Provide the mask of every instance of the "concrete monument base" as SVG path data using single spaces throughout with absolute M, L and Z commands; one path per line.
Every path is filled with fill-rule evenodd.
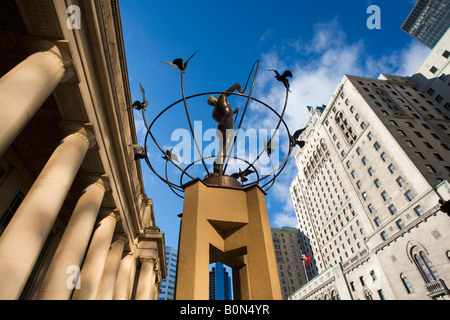
M 265 199 L 265 194 L 259 187 L 241 188 L 211 186 L 198 179 L 193 181 L 186 186 L 184 192 L 184 205 L 180 233 L 175 294 L 175 300 L 209 300 L 209 264 L 220 261 L 232 268 L 234 300 L 278 300 L 282 298 Z

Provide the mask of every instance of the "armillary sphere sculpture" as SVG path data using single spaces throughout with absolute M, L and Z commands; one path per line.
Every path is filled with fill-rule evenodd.
M 299 140 L 304 128 L 291 135 L 284 119 L 290 87 L 288 78 L 293 76 L 289 70 L 281 74 L 275 70 L 275 78 L 283 84 L 286 91 L 284 104 L 280 113 L 266 103 L 252 96 L 260 61 L 254 62 L 244 87 L 239 83 L 232 84 L 226 91 L 206 92 L 185 96 L 184 77 L 189 61 L 194 57 L 195 53 L 187 60 L 179 58 L 167 63 L 180 71 L 182 98 L 165 108 L 148 123 L 144 115 L 148 104 L 142 87 L 143 101 L 133 102 L 132 109 L 141 110 L 147 131 L 144 146 L 133 145 L 136 160 L 143 159 L 156 176 L 162 180 L 178 196 L 184 198 L 183 211 L 181 215 L 175 295 L 175 299 L 208 299 L 209 285 L 209 264 L 220 261 L 232 268 L 234 297 L 238 299 L 281 299 L 281 294 L 265 199 L 265 195 L 284 168 L 295 146 L 303 147 L 306 142 Z M 167 132 L 169 126 L 186 126 L 182 114 L 186 117 L 189 132 L 185 128 L 173 130 L 171 137 L 179 130 L 188 133 L 188 138 L 184 139 L 175 147 L 160 142 L 155 136 L 157 132 Z M 209 124 L 213 132 L 209 138 L 216 136 L 216 143 L 209 153 L 201 147 L 205 134 L 195 126 L 212 120 L 203 117 L 205 108 L 212 108 L 212 119 L 217 123 L 217 130 L 214 123 Z M 247 142 L 239 139 L 256 125 L 273 121 L 270 135 L 264 129 L 260 129 L 256 151 L 247 157 Z M 286 158 L 279 157 L 281 146 L 280 131 L 284 133 Z M 269 116 L 256 120 L 252 118 L 254 110 L 269 112 Z M 182 111 L 178 110 L 173 117 L 167 115 L 177 106 L 184 107 Z M 201 114 L 201 121 L 195 121 L 192 115 L 197 113 Z M 229 99 L 241 101 L 234 109 Z M 159 121 L 165 124 L 161 130 L 154 129 Z M 192 149 L 198 153 L 198 158 L 190 159 Z M 199 106 L 195 105 L 195 99 L 202 101 Z M 166 115 L 169 121 L 162 121 Z M 265 157 L 266 168 L 262 163 Z
M 252 96 L 259 67 L 259 61 L 255 62 L 250 72 L 244 88 L 238 82 L 225 91 L 220 91 L 199 93 L 188 96 L 185 95 L 184 76 L 189 62 L 198 51 L 185 61 L 179 57 L 171 62 L 163 61 L 180 71 L 182 98 L 169 105 L 153 118 L 151 122 L 147 121 L 145 112 L 148 105 L 142 85 L 140 87 L 143 97 L 142 101 L 135 101 L 130 108 L 142 111 L 143 120 L 147 130 L 144 146 L 132 145 L 135 150 L 135 160 L 143 159 L 154 174 L 165 183 L 178 196 L 183 198 L 184 187 L 188 182 L 200 178 L 208 184 L 227 187 L 246 187 L 257 185 L 264 191 L 269 190 L 286 165 L 288 159 L 297 144 L 301 149 L 306 144 L 298 139 L 304 129 L 297 130 L 292 136 L 284 119 L 290 89 L 288 77 L 292 77 L 292 73 L 288 70 L 281 74 L 276 70 L 268 70 L 275 72 L 275 79 L 281 82 L 285 87 L 286 91 L 284 104 L 280 113 L 266 103 Z M 198 158 L 187 162 L 182 160 L 180 156 L 173 147 L 165 147 L 154 137 L 155 125 L 167 113 L 181 103 L 184 107 L 184 112 L 195 149 L 200 154 Z M 237 145 L 238 137 L 249 111 L 249 105 L 252 100 L 261 107 L 267 108 L 275 120 L 270 138 L 261 143 L 257 155 L 252 159 L 242 158 L 233 151 Z M 218 124 L 217 128 L 218 150 L 216 154 L 205 156 L 200 147 L 198 133 L 194 129 L 190 113 L 189 100 L 205 96 L 209 96 L 205 102 L 213 107 L 212 117 Z M 276 147 L 280 147 L 276 139 L 282 130 L 286 135 L 288 144 L 285 150 L 286 157 L 275 164 L 271 159 Z M 269 157 L 271 168 L 266 174 L 260 173 L 257 167 L 257 162 L 263 155 Z M 235 96 L 245 99 L 245 105 L 239 118 L 239 108 L 233 109 L 228 100 L 229 96 Z M 160 158 L 165 159 L 164 172 L 159 171 L 154 161 L 161 161 Z M 150 142 L 159 153 L 161 157 L 150 157 Z M 203 174 L 195 175 L 192 171 L 195 164 L 203 167 Z M 231 172 L 229 164 L 231 158 L 235 164 L 240 163 L 239 168 L 233 167 L 237 172 Z M 178 172 L 178 176 L 174 178 L 168 173 Z M 247 88 L 251 79 L 253 74 L 251 85 Z M 213 165 L 207 165 L 214 159 Z M 249 89 L 248 95 L 244 93 Z M 236 129 L 234 123 L 238 124 Z

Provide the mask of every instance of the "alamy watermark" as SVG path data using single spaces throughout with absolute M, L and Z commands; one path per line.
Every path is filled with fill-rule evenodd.
M 69 265 L 66 269 L 66 273 L 71 275 L 66 279 L 66 284 L 67 288 L 72 290 L 75 289 L 80 289 L 81 287 L 80 271 L 80 267 L 76 265 Z
M 371 5 L 367 8 L 366 12 L 367 14 L 371 14 L 368 18 L 366 22 L 366 25 L 368 29 L 381 29 L 381 10 L 379 6 L 375 5 Z
M 66 11 L 69 15 L 68 20 L 67 18 L 66 24 L 67 28 L 72 29 L 81 29 L 81 11 L 79 6 L 75 5 L 69 5 L 71 6 L 67 7 Z
M 171 142 L 176 144 L 172 147 L 168 147 L 176 157 L 172 159 L 176 164 L 183 164 L 188 165 L 194 162 L 201 164 L 199 160 L 204 159 L 205 164 L 212 164 L 220 161 L 221 154 L 224 156 L 223 160 L 231 165 L 247 163 L 257 165 L 262 174 L 269 174 L 280 165 L 280 134 L 278 130 L 272 129 L 241 129 L 237 130 L 231 129 L 227 130 L 225 139 L 228 149 L 224 151 L 222 134 L 218 129 L 212 128 L 203 131 L 202 125 L 202 121 L 195 121 L 193 128 L 193 135 L 190 130 L 183 128 L 179 128 L 174 130 L 171 135 Z M 195 136 L 195 142 L 192 136 Z

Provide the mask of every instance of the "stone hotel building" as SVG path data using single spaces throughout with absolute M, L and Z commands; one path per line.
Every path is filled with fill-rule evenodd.
M 155 216 L 151 199 L 145 193 L 140 163 L 134 159 L 135 151 L 130 145 L 137 143 L 131 99 L 118 2 L 103 0 L 94 1 L 8 0 L 0 3 L 0 299 L 134 299 L 145 300 L 158 299 L 161 281 L 166 276 L 166 265 L 164 235 L 155 224 Z
M 377 80 L 355 76 L 343 76 L 327 106 L 308 108 L 310 115 L 308 126 L 302 138 L 308 143 L 295 155 L 299 173 L 290 186 L 301 235 L 300 244 L 304 253 L 312 255 L 312 264 L 306 267 L 309 282 L 291 295 L 291 299 L 449 299 L 450 293 L 450 215 L 440 210 L 441 202 L 450 200 L 450 65 L 450 32 L 446 32 L 413 77 L 401 77 L 382 74 Z

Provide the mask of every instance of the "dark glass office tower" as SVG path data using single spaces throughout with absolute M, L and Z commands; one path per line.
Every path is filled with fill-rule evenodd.
M 450 26 L 450 0 L 419 0 L 403 24 L 401 29 L 409 34 L 413 37 L 432 49 Z
M 231 280 L 229 275 L 224 266 L 222 262 L 216 262 L 209 274 L 209 300 L 231 300 Z

